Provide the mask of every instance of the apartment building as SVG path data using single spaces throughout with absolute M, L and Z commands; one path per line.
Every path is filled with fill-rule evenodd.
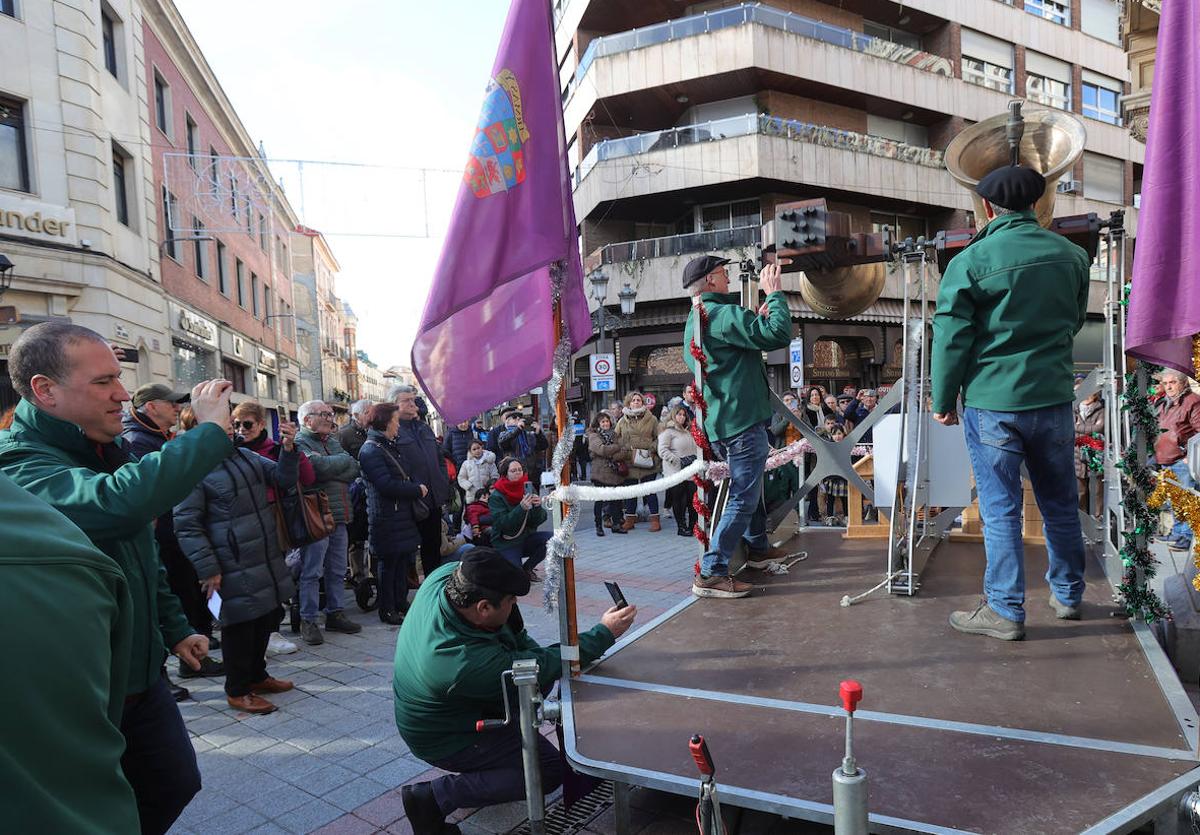
M 1076 166 L 1059 184 L 1058 216 L 1127 209 L 1126 225 L 1136 228 L 1135 200 L 1145 151 L 1122 126 L 1119 102 L 1129 83 L 1120 40 L 1117 4 L 1111 0 L 904 0 L 776 0 L 748 3 L 720 0 L 689 5 L 673 0 L 562 0 L 556 7 L 556 35 L 567 135 L 586 270 L 606 275 L 610 310 L 623 290 L 637 294 L 634 314 L 616 318 L 615 349 L 619 392 L 637 388 L 669 398 L 688 380 L 679 347 L 689 305 L 678 287 L 683 264 L 700 252 L 717 252 L 735 260 L 733 279 L 749 269 L 763 222 L 780 202 L 819 197 L 853 217 L 856 231 L 896 230 L 902 238 L 972 225 L 971 195 L 955 183 L 943 165 L 943 150 L 962 128 L 1003 111 L 1013 97 L 1075 113 L 1087 127 L 1086 150 Z M 861 314 L 839 323 L 819 319 L 794 291 L 789 301 L 805 345 L 805 380 L 833 387 L 889 383 L 900 373 L 901 283 L 892 275 L 881 299 Z M 768 356 L 777 387 L 786 388 L 787 352 Z M 1088 328 L 1077 342 L 1080 355 L 1099 351 L 1100 328 Z M 577 359 L 576 378 L 588 377 L 587 348 Z M 1090 307 L 1099 313 L 1103 290 L 1096 290 Z
M 302 385 L 305 400 L 320 399 L 330 403 L 339 414 L 346 413 L 355 396 L 351 386 L 351 334 L 347 333 L 346 307 L 336 294 L 336 278 L 341 268 L 326 239 L 317 231 L 300 225 L 292 235 L 295 302 L 296 308 Z

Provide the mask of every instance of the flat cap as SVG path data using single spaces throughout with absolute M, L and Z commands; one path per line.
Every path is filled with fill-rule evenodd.
M 463 556 L 458 568 L 464 578 L 475 585 L 503 594 L 526 595 L 530 589 L 530 580 L 525 571 L 508 560 L 496 550 L 486 547 L 478 547 L 470 550 Z
M 190 392 L 173 390 L 170 386 L 163 383 L 151 383 L 139 387 L 135 392 L 132 398 L 133 408 L 139 408 L 149 402 L 156 400 L 163 400 L 178 404 L 190 402 Z
M 725 259 L 710 255 L 705 255 L 692 260 L 686 265 L 683 275 L 682 285 L 685 290 L 696 282 L 702 279 L 716 269 L 731 263 L 730 259 Z
M 993 204 L 1011 210 L 1025 210 L 1034 204 L 1044 194 L 1046 182 L 1043 176 L 1029 167 L 1020 165 L 1007 165 L 994 170 L 981 179 L 975 188 L 978 195 Z

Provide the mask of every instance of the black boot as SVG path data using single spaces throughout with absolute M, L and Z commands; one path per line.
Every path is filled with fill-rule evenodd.
M 680 524 L 677 528 L 677 534 L 682 537 L 687 537 L 692 535 L 691 530 L 687 528 Z
M 391 625 L 401 625 L 404 619 L 404 615 L 398 611 L 379 609 L 378 611 L 381 622 Z
M 612 525 L 611 532 L 615 534 L 624 535 L 629 533 L 624 527 L 622 523 L 618 521 L 614 521 Z
M 605 537 L 605 531 L 602 522 L 597 522 L 595 526 L 596 532 L 597 537 Z

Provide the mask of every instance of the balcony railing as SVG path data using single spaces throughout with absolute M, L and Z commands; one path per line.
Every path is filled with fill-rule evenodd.
M 904 161 L 933 168 L 943 168 L 943 152 L 934 149 L 906 144 L 895 140 L 762 114 L 751 113 L 709 122 L 603 141 L 593 146 L 575 171 L 575 184 L 577 188 L 598 162 L 661 150 L 742 136 L 760 134 Z
M 564 102 L 569 98 L 597 58 L 633 50 L 722 29 L 754 23 L 911 66 L 925 71 L 952 77 L 953 71 L 950 61 L 944 57 L 905 46 L 755 2 L 704 13 L 597 38 L 589 44 L 563 96 Z
M 744 226 L 696 233 L 692 233 L 611 244 L 599 249 L 599 265 L 677 256 L 701 252 L 710 252 L 757 245 L 761 237 L 761 226 Z M 594 254 L 589 260 L 589 265 L 596 259 Z

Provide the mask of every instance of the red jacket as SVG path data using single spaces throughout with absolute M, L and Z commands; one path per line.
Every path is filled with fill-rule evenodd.
M 1171 405 L 1165 396 L 1159 402 L 1159 426 L 1163 430 L 1156 439 L 1154 445 L 1155 459 L 1160 466 L 1167 466 L 1183 459 L 1186 455 L 1187 444 L 1190 438 L 1200 432 L 1200 396 L 1186 389 L 1180 399 Z

